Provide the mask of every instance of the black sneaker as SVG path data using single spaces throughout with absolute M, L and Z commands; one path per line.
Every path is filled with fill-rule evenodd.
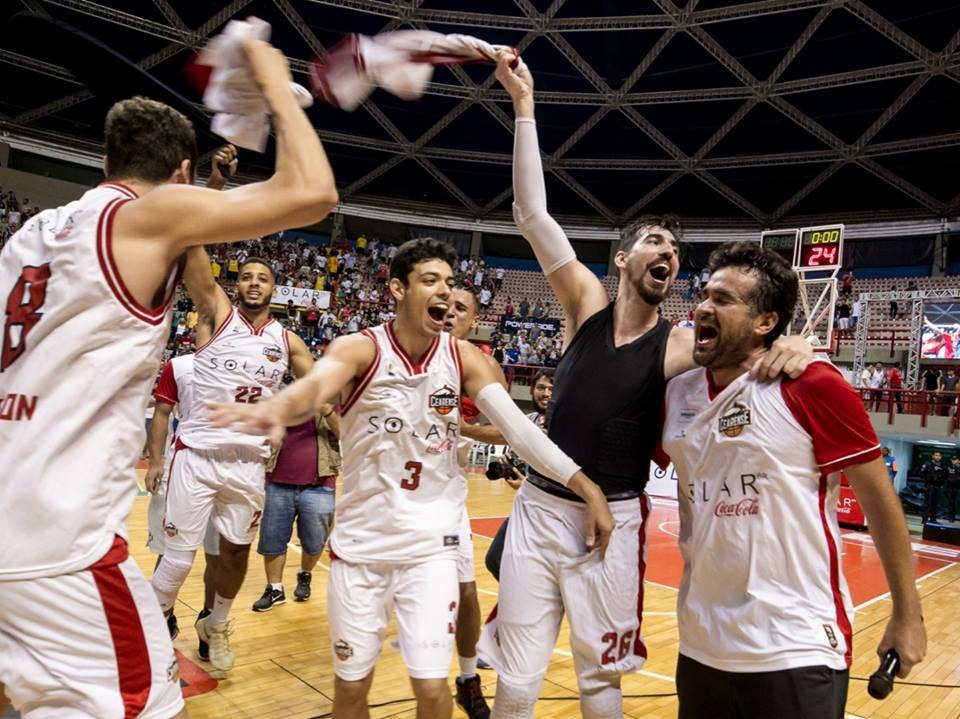
M 201 639 L 198 639 L 198 648 L 197 653 L 200 660 L 207 662 L 209 661 L 209 644 Z M 198 615 L 198 620 L 202 619 L 211 614 L 211 609 L 204 608 Z
M 456 703 L 467 715 L 471 719 L 489 719 L 491 714 L 490 710 L 483 696 L 479 675 L 475 675 L 467 679 L 456 678 Z
M 260 599 L 255 602 L 252 607 L 253 611 L 258 612 L 262 612 L 269 611 L 273 606 L 285 603 L 285 594 L 283 589 L 274 589 L 268 584 Z
M 295 601 L 302 602 L 308 600 L 311 594 L 311 582 L 312 576 L 310 572 L 302 571 L 297 574 L 297 585 L 294 592 L 294 597 Z
M 483 670 L 492 670 L 493 668 L 492 666 L 481 658 L 478 657 L 477 664 L 477 668 Z
M 177 617 L 175 615 L 172 610 L 166 617 L 166 621 L 171 640 L 176 639 L 179 633 L 179 629 Z

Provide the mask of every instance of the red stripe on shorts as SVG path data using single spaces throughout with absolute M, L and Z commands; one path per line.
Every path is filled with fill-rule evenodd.
M 99 593 L 112 638 L 117 665 L 120 692 L 124 707 L 124 719 L 134 719 L 142 712 L 148 701 L 152 682 L 150 659 L 138 609 L 125 577 L 117 563 L 107 564 L 105 560 L 112 559 L 118 546 L 117 542 L 105 558 L 92 567 L 91 571 Z M 126 542 L 122 547 L 126 555 Z
M 638 540 L 638 581 L 637 618 L 638 623 L 634 643 L 634 654 L 647 659 L 647 649 L 641 634 L 644 597 L 645 556 L 646 538 L 646 525 L 650 512 L 650 500 L 644 492 L 639 497 L 641 517 L 641 523 Z

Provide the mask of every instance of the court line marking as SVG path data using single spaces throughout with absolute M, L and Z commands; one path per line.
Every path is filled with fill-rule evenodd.
M 929 579 L 949 569 L 958 563 L 952 562 L 916 578 L 915 583 L 918 587 L 923 580 Z M 855 612 L 866 608 L 877 602 L 887 599 L 891 596 L 889 591 L 885 593 L 866 601 L 854 607 Z

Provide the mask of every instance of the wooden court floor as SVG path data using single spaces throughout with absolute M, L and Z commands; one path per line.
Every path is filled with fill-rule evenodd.
M 326 619 L 326 555 L 315 573 L 313 597 L 303 604 L 291 601 L 299 564 L 299 549 L 291 544 L 284 579 L 288 602 L 266 613 L 253 613 L 250 607 L 263 591 L 265 580 L 261 558 L 252 551 L 248 576 L 233 611 L 236 666 L 228 679 L 217 682 L 203 672 L 204 664 L 198 660 L 192 622 L 202 603 L 202 552 L 182 592 L 176 609 L 182 632 L 175 644 L 180 656 L 187 707 L 193 719 L 304 719 L 328 716 L 332 708 L 333 675 Z M 864 679 L 877 668 L 875 650 L 891 608 L 876 551 L 866 534 L 848 533 L 844 540 L 844 566 L 856 606 L 854 648 L 847 718 L 960 719 L 960 548 L 914 541 L 915 561 L 929 641 L 927 660 L 882 703 L 869 697 Z M 678 522 L 675 502 L 656 498 L 651 518 L 647 581 L 643 630 L 651 656 L 642 672 L 623 678 L 625 716 L 647 719 L 674 719 L 677 710 L 674 677 L 678 641 L 675 612 L 676 590 L 681 570 L 675 535 Z M 485 617 L 496 601 L 497 584 L 483 566 L 483 558 L 500 518 L 508 516 L 514 492 L 501 481 L 489 482 L 479 474 L 470 477 L 468 508 L 474 527 L 475 558 L 481 609 Z M 412 694 L 399 653 L 387 641 L 377 668 L 370 698 L 373 718 L 415 717 Z M 536 717 L 565 718 L 579 717 L 575 674 L 569 653 L 568 634 L 564 624 L 536 711 Z M 149 578 L 155 560 L 145 547 L 147 496 L 138 497 L 130 519 L 131 551 Z M 481 671 L 485 694 L 492 698 L 497 680 L 494 671 Z M 455 659 L 450 674 L 451 688 L 456 674 Z M 465 716 L 455 707 L 454 717 Z

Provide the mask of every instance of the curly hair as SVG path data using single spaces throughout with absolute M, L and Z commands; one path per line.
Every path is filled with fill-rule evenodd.
M 416 265 L 422 262 L 436 259 L 447 263 L 453 269 L 457 262 L 457 254 L 451 246 L 444 242 L 431 238 L 419 238 L 402 243 L 390 265 L 389 279 L 398 279 L 405 286 L 409 286 L 409 275 Z
M 198 151 L 195 132 L 189 118 L 165 104 L 142 96 L 138 96 L 115 103 L 107 114 L 104 129 L 104 139 L 109 179 L 137 179 L 152 183 L 158 183 L 167 180 L 184 159 L 191 161 L 191 179 L 196 164 Z

